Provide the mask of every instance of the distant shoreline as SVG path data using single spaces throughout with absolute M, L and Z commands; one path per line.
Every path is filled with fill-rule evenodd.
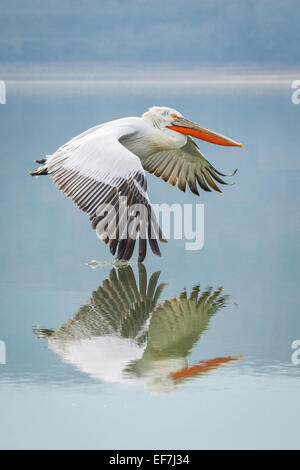
M 197 67 L 193 65 L 185 64 L 180 67 L 174 65 L 142 64 L 124 64 L 85 62 L 45 62 L 39 63 L 7 62 L 0 64 L 0 80 L 4 80 L 10 85 L 67 85 L 80 86 L 86 84 L 98 86 L 111 84 L 124 85 L 130 85 L 134 84 L 149 85 L 153 84 L 162 85 L 216 86 L 223 85 L 245 85 L 250 86 L 265 85 L 286 86 L 294 80 L 300 79 L 300 68 L 291 68 L 276 64 L 264 66 L 260 64 L 242 64 L 238 66 L 233 64 Z

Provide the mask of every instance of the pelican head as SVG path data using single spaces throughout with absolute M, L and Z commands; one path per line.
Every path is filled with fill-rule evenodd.
M 209 142 L 219 145 L 243 147 L 243 144 L 237 142 L 223 135 L 199 125 L 187 119 L 178 111 L 172 108 L 155 106 L 150 108 L 142 117 L 146 121 L 162 131 L 169 132 L 169 130 L 182 134 L 187 135 Z
M 163 130 L 172 125 L 175 119 L 179 117 L 183 118 L 182 114 L 176 110 L 168 107 L 163 107 L 155 106 L 150 108 L 147 112 L 142 115 L 143 119 L 150 123 L 155 127 Z

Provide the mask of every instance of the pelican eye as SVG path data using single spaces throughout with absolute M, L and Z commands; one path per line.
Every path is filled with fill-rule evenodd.
M 174 113 L 172 115 L 171 113 L 171 117 L 174 119 L 177 119 L 178 117 L 178 115 Z

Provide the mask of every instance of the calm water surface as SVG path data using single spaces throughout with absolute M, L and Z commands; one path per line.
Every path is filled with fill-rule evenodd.
M 107 84 L 103 85 L 20 85 L 8 83 L 7 105 L 0 105 L 1 186 L 1 285 L 0 338 L 6 345 L 6 365 L 0 365 L 0 448 L 183 448 L 299 448 L 299 402 L 300 366 L 292 363 L 292 341 L 300 339 L 299 284 L 300 255 L 299 244 L 300 163 L 298 142 L 300 107 L 291 103 L 289 87 L 217 87 Z M 198 252 L 185 251 L 183 240 L 171 240 L 164 246 L 162 259 L 149 255 L 144 266 L 115 267 L 106 263 L 93 270 L 86 264 L 92 260 L 112 261 L 105 245 L 98 241 L 86 217 L 45 178 L 34 180 L 27 175 L 34 167 L 33 160 L 50 153 L 72 136 L 98 123 L 126 115 L 140 115 L 151 105 L 173 106 L 191 119 L 244 143 L 244 149 L 224 148 L 201 142 L 201 150 L 218 169 L 226 172 L 238 167 L 234 186 L 225 187 L 223 194 L 201 194 L 200 200 L 188 192 L 184 194 L 152 176 L 147 177 L 151 202 L 203 203 L 205 207 L 205 247 Z

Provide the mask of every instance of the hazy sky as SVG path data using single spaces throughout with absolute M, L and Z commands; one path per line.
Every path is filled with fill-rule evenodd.
M 0 0 L 0 61 L 72 61 L 159 62 L 163 61 L 175 64 L 185 62 L 191 62 L 196 65 L 230 62 L 237 63 L 253 62 L 286 64 L 296 66 L 300 64 L 300 0 L 48 0 Z

